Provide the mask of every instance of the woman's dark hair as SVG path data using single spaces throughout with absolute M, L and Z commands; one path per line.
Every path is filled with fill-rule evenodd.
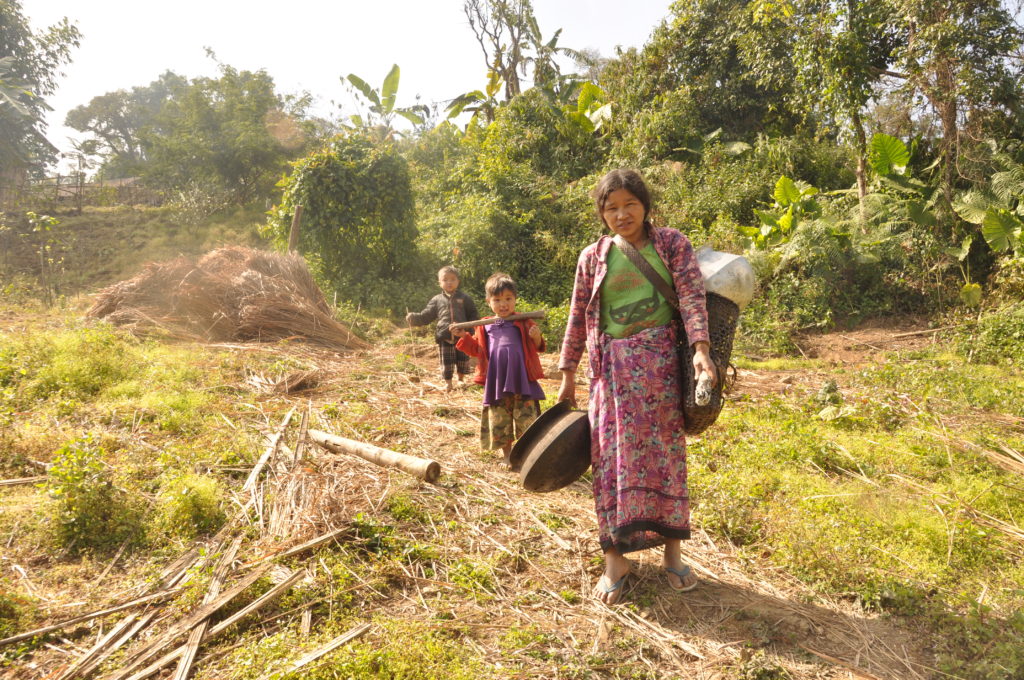
M 610 194 L 621 189 L 627 190 L 640 201 L 644 208 L 644 226 L 649 230 L 652 225 L 651 219 L 652 201 L 650 192 L 643 178 L 637 171 L 630 169 L 616 169 L 607 173 L 598 184 L 593 193 L 595 204 L 599 219 L 603 225 L 607 227 L 603 215 L 604 206 Z
M 496 272 L 489 277 L 485 284 L 485 290 L 487 297 L 493 297 L 505 291 L 510 291 L 513 295 L 518 296 L 516 284 L 510 276 L 501 272 Z

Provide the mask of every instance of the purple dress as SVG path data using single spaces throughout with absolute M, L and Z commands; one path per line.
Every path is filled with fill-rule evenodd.
M 503 397 L 514 394 L 522 395 L 524 399 L 544 400 L 545 396 L 542 388 L 537 381 L 531 381 L 527 375 L 522 336 L 518 327 L 513 323 L 500 320 L 484 328 L 487 337 L 488 361 L 483 403 L 486 407 L 496 405 Z

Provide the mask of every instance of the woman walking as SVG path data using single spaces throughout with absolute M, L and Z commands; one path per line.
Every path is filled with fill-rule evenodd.
M 590 387 L 589 411 L 594 495 L 605 569 L 596 586 L 597 596 L 608 605 L 619 601 L 631 564 L 624 554 L 663 544 L 665 577 L 672 588 L 684 591 L 697 587 L 697 578 L 681 560 L 680 541 L 690 538 L 685 436 L 679 396 L 675 312 L 677 306 L 689 341 L 693 347 L 695 376 L 704 372 L 718 380 L 710 354 L 704 283 L 689 239 L 677 230 L 652 225 L 650 193 L 640 174 L 631 170 L 613 170 L 602 179 L 594 193 L 598 216 L 614 236 L 604 235 L 583 250 L 578 261 L 568 321 L 559 364 L 562 380 L 558 398 L 576 404 L 575 373 L 584 349 L 588 350 Z M 671 304 L 630 260 L 638 253 L 675 291 L 678 305 Z

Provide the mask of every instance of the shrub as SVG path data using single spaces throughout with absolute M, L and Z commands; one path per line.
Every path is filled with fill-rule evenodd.
M 958 339 L 958 350 L 967 357 L 969 361 L 994 364 L 1024 365 L 1024 304 L 1014 304 L 984 315 L 974 324 L 967 324 L 960 332 Z
M 157 522 L 160 529 L 188 538 L 214 532 L 222 526 L 225 520 L 223 505 L 224 491 L 220 483 L 212 477 L 192 474 L 185 474 L 169 482 L 161 489 Z
M 47 480 L 43 485 L 50 499 L 52 529 L 56 543 L 72 551 L 80 551 L 86 549 L 108 549 L 126 542 L 135 543 L 142 540 L 141 513 L 134 507 L 126 492 L 116 487 L 102 460 L 105 451 L 88 436 L 70 441 L 57 452 L 47 474 Z
M 287 245 L 292 218 L 298 205 L 303 205 L 300 245 L 315 271 L 341 299 L 376 307 L 388 307 L 401 297 L 402 281 L 408 278 L 410 265 L 418 261 L 414 247 L 416 236 L 413 197 L 407 163 L 391 142 L 375 142 L 358 134 L 337 137 L 322 149 L 294 163 L 292 174 L 280 182 L 283 192 L 281 204 L 273 209 L 263 232 L 280 246 Z

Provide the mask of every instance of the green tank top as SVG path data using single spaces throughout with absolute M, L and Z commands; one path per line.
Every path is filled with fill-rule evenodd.
M 608 252 L 607 263 L 608 270 L 600 288 L 601 331 L 615 338 L 627 337 L 647 328 L 668 324 L 673 316 L 673 309 L 642 273 L 638 270 L 613 243 Z M 671 285 L 671 274 L 655 250 L 652 243 L 648 242 L 639 252 L 663 279 Z

